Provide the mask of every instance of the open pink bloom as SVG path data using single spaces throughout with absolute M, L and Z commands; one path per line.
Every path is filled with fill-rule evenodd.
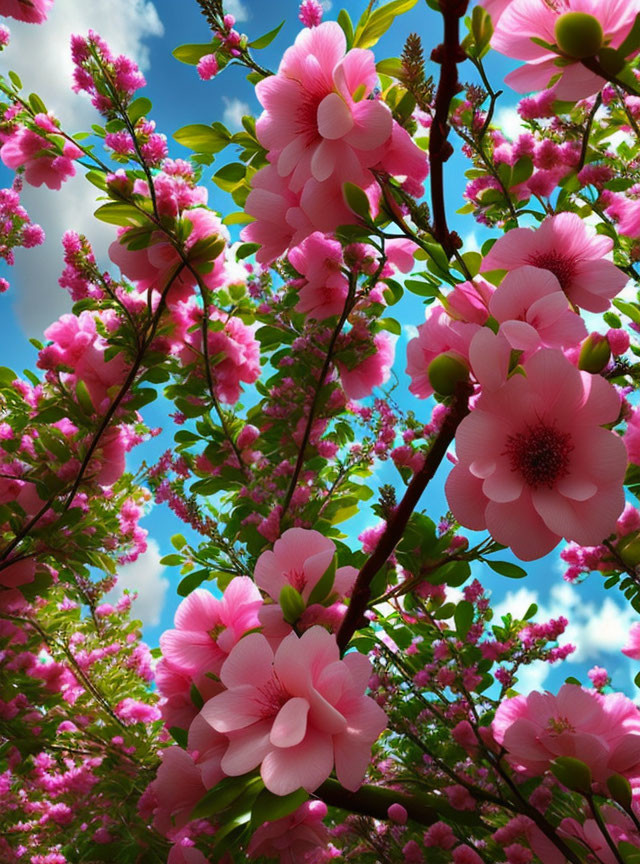
M 482 267 L 484 271 L 499 269 L 510 270 L 527 265 L 549 270 L 557 279 L 562 289 L 573 304 L 592 312 L 603 312 L 609 308 L 610 302 L 625 286 L 629 278 L 606 257 L 614 245 L 611 238 L 599 235 L 576 214 L 565 212 L 545 219 L 537 229 L 521 228 L 511 230 L 496 242 L 484 260 Z
M 266 787 L 276 795 L 286 795 L 300 788 L 312 792 L 327 779 L 335 765 L 338 781 L 349 790 L 356 790 L 361 784 L 371 757 L 371 747 L 386 725 L 386 714 L 372 699 L 364 694 L 371 672 L 371 664 L 365 656 L 356 652 L 347 654 L 341 661 L 336 639 L 320 626 L 309 628 L 300 638 L 293 632 L 282 641 L 275 654 L 263 634 L 249 634 L 236 645 L 222 667 L 220 678 L 228 690 L 205 703 L 201 714 L 214 728 L 228 737 L 230 743 L 222 760 L 222 769 L 230 776 L 242 775 L 261 765 L 261 775 Z
M 586 819 L 583 823 L 571 818 L 564 818 L 558 827 L 558 834 L 562 837 L 567 837 L 578 843 L 594 854 L 586 859 L 601 862 L 601 864 L 618 864 L 619 858 L 613 852 L 595 819 Z M 627 815 L 616 808 L 609 805 L 605 805 L 600 808 L 602 818 L 606 826 L 607 833 L 617 847 L 623 842 L 640 849 L 640 834 L 632 821 Z M 561 856 L 561 863 L 565 862 L 564 856 Z
M 5 165 L 13 170 L 25 166 L 24 178 L 30 185 L 37 186 L 46 185 L 49 189 L 59 190 L 64 181 L 76 174 L 73 160 L 82 156 L 82 151 L 71 142 L 65 142 L 62 156 L 52 152 L 52 147 L 47 140 L 35 132 L 24 127 L 18 127 L 4 143 L 0 151 L 0 157 Z
M 267 857 L 279 859 L 280 864 L 299 864 L 310 851 L 329 845 L 330 835 L 323 823 L 328 811 L 325 803 L 316 800 L 304 802 L 294 813 L 272 822 L 266 822 L 255 831 L 248 846 L 247 853 L 249 858 Z
M 273 551 L 269 550 L 261 554 L 256 563 L 254 574 L 256 584 L 277 602 L 283 587 L 288 584 L 295 588 L 307 603 L 313 590 L 332 563 L 336 551 L 334 543 L 317 531 L 299 528 L 290 528 L 274 544 Z M 333 585 L 332 593 L 336 593 L 342 598 L 350 595 L 357 573 L 356 567 L 345 566 L 337 569 Z
M 50 9 L 53 5 L 53 0 L 0 0 L 0 15 L 5 16 L 12 17 L 20 21 L 39 24 L 44 22 Z
M 423 400 L 433 394 L 433 389 L 428 376 L 428 368 L 433 359 L 445 353 L 450 354 L 468 364 L 469 359 L 469 349 L 473 337 L 482 329 L 479 324 L 455 320 L 441 306 L 435 306 L 427 312 L 426 322 L 418 327 L 418 336 L 410 340 L 407 346 L 407 374 L 411 377 L 410 392 Z
M 595 94 L 605 86 L 605 79 L 590 71 L 578 59 L 558 66 L 559 54 L 533 41 L 539 39 L 551 44 L 556 42 L 555 29 L 557 20 L 566 13 L 575 12 L 586 13 L 597 19 L 602 28 L 607 46 L 611 48 L 619 47 L 629 32 L 640 9 L 639 0 L 556 0 L 552 3 L 545 0 L 512 0 L 499 18 L 491 42 L 493 48 L 509 57 L 526 61 L 526 65 L 507 75 L 505 81 L 518 92 L 527 92 L 543 89 L 551 85 L 554 76 L 560 76 L 556 89 L 557 99 L 575 101 Z
M 395 342 L 386 333 L 377 333 L 374 338 L 374 352 L 368 356 L 353 368 L 349 369 L 344 363 L 336 362 L 343 388 L 348 398 L 353 399 L 360 399 L 370 395 L 375 387 L 381 386 L 388 380 L 395 353 Z
M 321 320 L 342 313 L 348 291 L 348 282 L 342 272 L 344 266 L 341 244 L 318 232 L 314 232 L 299 245 L 290 250 L 288 257 L 290 262 L 305 280 L 298 289 L 299 299 L 295 309 L 299 312 L 307 313 L 309 317 Z
M 500 333 L 504 335 L 513 349 L 520 350 L 528 354 L 542 346 L 560 348 L 565 348 L 577 345 L 587 336 L 587 330 L 582 318 L 570 309 L 568 301 L 556 277 L 550 271 L 527 265 L 511 271 L 507 274 L 489 302 L 489 312 L 500 324 Z
M 162 697 L 160 708 L 165 725 L 170 728 L 175 726 L 187 730 L 198 713 L 197 709 L 191 697 L 191 688 L 194 683 L 204 701 L 219 693 L 223 689 L 221 684 L 204 673 L 195 676 L 181 668 L 174 666 L 163 657 L 158 663 L 155 670 L 155 681 L 158 691 Z
M 635 623 L 631 628 L 629 632 L 627 641 L 625 645 L 622 649 L 622 653 L 634 660 L 640 660 L 640 623 Z
M 558 350 L 541 348 L 524 364 L 525 375 L 515 374 L 499 389 L 482 393 L 470 415 L 461 422 L 455 438 L 458 461 L 447 479 L 446 494 L 452 511 L 458 522 L 474 530 L 488 529 L 495 540 L 509 546 L 521 560 L 532 560 L 548 553 L 564 537 L 586 547 L 598 544 L 616 530 L 616 521 L 624 506 L 623 482 L 627 461 L 625 446 L 617 434 L 601 426 L 617 421 L 621 399 L 613 387 L 601 377 L 578 371 Z
M 165 631 L 160 638 L 160 644 L 163 654 L 172 665 L 193 673 L 209 671 L 217 675 L 227 656 L 239 639 L 248 631 L 259 626 L 258 611 L 262 603 L 260 591 L 249 577 L 235 577 L 229 584 L 220 600 L 204 589 L 196 589 L 181 602 L 175 614 L 175 629 Z
M 509 760 L 515 767 L 537 777 L 548 770 L 550 762 L 561 755 L 580 759 L 588 765 L 596 782 L 603 784 L 612 773 L 620 773 L 632 782 L 640 783 L 640 711 L 633 702 L 620 693 L 606 695 L 571 684 L 564 684 L 557 695 L 535 692 L 503 701 L 498 708 L 491 728 L 497 742 L 507 750 Z
M 200 769 L 196 766 L 191 755 L 177 745 L 160 752 L 162 761 L 152 786 L 157 802 L 157 806 L 154 812 L 154 826 L 160 833 L 165 834 L 174 827 L 181 828 L 189 822 L 192 810 L 207 791 L 202 781 Z
M 259 378 L 261 369 L 259 344 L 255 338 L 253 329 L 247 325 L 238 317 L 230 317 L 213 307 L 210 311 L 210 320 L 224 322 L 223 329 L 208 331 L 208 352 L 215 395 L 219 400 L 228 404 L 235 404 L 240 397 L 242 390 L 242 383 L 252 384 Z M 197 363 L 198 374 L 204 375 L 202 347 L 202 311 L 193 299 L 189 303 L 179 304 L 173 308 L 174 318 L 180 317 L 177 329 L 182 331 L 181 338 L 182 346 L 178 352 L 181 362 L 186 365 Z
M 251 182 L 252 188 L 245 203 L 245 211 L 256 220 L 242 229 L 241 236 L 244 241 L 260 244 L 261 248 L 256 252 L 256 260 L 261 263 L 268 263 L 279 256 L 290 246 L 297 246 L 310 234 L 316 230 L 300 208 L 300 195 L 292 193 L 281 179 L 274 165 L 267 165 L 254 175 Z M 340 198 L 340 204 L 344 209 L 348 221 L 348 209 Z
M 125 276 L 135 281 L 141 290 L 152 289 L 162 293 L 182 265 L 180 256 L 171 243 L 166 240 L 166 235 L 160 231 L 152 233 L 149 247 L 132 250 L 127 247 L 128 233 L 134 229 L 119 229 L 119 239 L 109 245 L 109 256 Z M 203 282 L 213 291 L 224 283 L 226 268 L 224 256 L 220 254 L 212 261 L 209 250 L 196 244 L 200 241 L 213 239 L 217 236 L 229 240 L 229 234 L 218 215 L 204 208 L 193 208 L 182 212 L 182 221 L 187 220 L 193 225 L 184 245 L 191 265 L 201 276 Z M 168 305 L 188 299 L 192 293 L 197 281 L 188 268 L 183 268 L 178 276 L 174 278 L 167 296 Z
M 5 562 L 3 562 L 4 566 L 0 569 L 0 584 L 6 588 L 13 588 L 33 582 L 35 578 L 36 566 L 36 562 L 34 558 L 28 558 L 18 561 L 12 563 L 10 558 Z

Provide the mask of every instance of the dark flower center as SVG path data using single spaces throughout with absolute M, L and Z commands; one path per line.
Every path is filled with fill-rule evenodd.
M 549 270 L 558 280 L 563 291 L 567 291 L 570 287 L 572 282 L 575 270 L 575 260 L 554 250 L 553 251 L 534 253 L 528 257 L 528 263 L 533 266 L 543 269 Z
M 528 486 L 535 488 L 542 486 L 553 487 L 557 481 L 568 473 L 569 455 L 574 448 L 570 434 L 541 423 L 529 427 L 524 431 L 508 437 L 505 452 L 511 462 L 511 470 L 518 472 Z

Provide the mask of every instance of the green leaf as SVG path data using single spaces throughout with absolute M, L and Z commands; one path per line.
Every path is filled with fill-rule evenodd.
M 369 14 L 365 14 L 360 20 L 354 34 L 353 47 L 365 49 L 370 48 L 375 45 L 391 26 L 396 17 L 410 10 L 417 4 L 418 0 L 392 0 Z
M 365 192 L 353 183 L 347 182 L 343 184 L 343 193 L 347 204 L 351 210 L 365 221 L 370 221 L 371 217 L 370 210 L 370 202 Z
M 232 136 L 221 123 L 214 126 L 208 126 L 204 124 L 192 124 L 182 127 L 174 133 L 173 137 L 179 143 L 199 153 L 208 154 L 215 154 L 224 149 L 230 143 Z
M 127 109 L 127 113 L 132 124 L 134 124 L 142 117 L 148 115 L 152 108 L 152 103 L 147 97 L 139 97 L 132 102 Z
M 300 594 L 292 585 L 286 583 L 281 590 L 278 600 L 280 606 L 282 610 L 284 619 L 290 624 L 294 624 L 302 614 L 306 608 L 305 603 Z
M 383 329 L 396 335 L 400 336 L 402 333 L 402 329 L 400 323 L 395 319 L 388 317 L 378 319 L 377 324 L 378 329 Z
M 205 56 L 215 52 L 215 43 L 199 44 L 191 43 L 179 46 L 172 52 L 173 56 L 180 62 L 190 65 L 196 65 Z
M 172 553 L 163 557 L 162 557 L 159 563 L 165 566 L 178 566 L 182 565 L 184 560 L 182 556 Z
M 634 23 L 631 29 L 628 33 L 623 42 L 618 46 L 617 50 L 625 57 L 634 52 L 640 47 L 640 14 L 637 14 L 635 18 Z
M 341 9 L 337 17 L 337 22 L 342 29 L 345 35 L 348 49 L 352 48 L 354 34 L 353 25 L 351 19 L 346 9 Z
M 76 383 L 76 396 L 81 407 L 88 415 L 93 415 L 95 411 L 90 395 L 85 383 L 80 378 Z
M 492 561 L 486 560 L 487 565 L 495 572 L 507 578 L 518 579 L 526 577 L 528 572 L 522 568 L 509 562 Z
M 16 380 L 18 376 L 13 370 L 8 367 L 0 366 L 0 387 L 6 387 L 11 386 L 12 382 Z
M 626 315 L 635 323 L 640 324 L 640 309 L 637 305 L 618 299 L 613 299 L 613 305 Z
M 17 73 L 13 71 L 9 71 L 8 74 L 11 81 L 14 85 L 17 90 L 21 90 L 23 85 L 21 80 Z
M 626 810 L 630 809 L 632 801 L 632 791 L 631 786 L 627 778 L 619 774 L 613 774 L 607 780 L 607 786 L 611 795 L 612 799 L 622 806 Z
M 260 244 L 254 243 L 243 243 L 237 248 L 236 253 L 236 258 L 240 260 L 244 259 L 248 257 L 256 252 L 261 248 Z
M 472 625 L 474 614 L 474 608 L 471 602 L 464 600 L 457 604 L 454 615 L 454 619 L 458 636 L 463 642 Z
M 376 69 L 379 74 L 383 74 L 396 79 L 402 79 L 404 72 L 404 67 L 400 58 L 389 58 L 376 62 Z
M 145 227 L 148 223 L 147 217 L 132 205 L 120 202 L 108 202 L 97 209 L 94 214 L 96 218 L 108 224 L 113 224 L 122 227 Z
M 551 770 L 555 777 L 565 786 L 573 791 L 579 792 L 585 794 L 590 794 L 591 790 L 592 777 L 590 769 L 585 763 L 578 759 L 566 756 L 557 758 L 550 763 Z
M 188 735 L 187 731 L 179 727 L 169 727 L 169 733 L 179 745 L 185 749 L 187 748 L 188 740 Z
M 334 555 L 331 563 L 314 587 L 309 596 L 307 605 L 319 603 L 326 599 L 331 592 L 334 584 L 337 567 L 337 555 Z
M 182 579 L 178 585 L 177 590 L 178 595 L 182 597 L 186 597 L 194 590 L 200 586 L 203 582 L 209 578 L 209 569 L 200 569 L 190 573 Z M 179 557 L 177 556 L 166 556 L 169 557 Z
M 31 93 L 29 96 L 29 104 L 32 109 L 35 113 L 47 113 L 46 106 L 40 97 L 35 93 Z
M 286 22 L 283 20 L 279 25 L 267 33 L 253 41 L 249 43 L 249 47 L 253 49 L 263 49 L 273 42 Z
M 200 800 L 191 813 L 191 820 L 206 819 L 224 810 L 244 793 L 249 786 L 263 781 L 245 775 L 240 777 L 225 778 L 205 794 Z
M 186 538 L 182 534 L 174 534 L 171 538 L 171 543 L 173 547 L 177 550 L 183 549 L 187 544 Z
M 283 796 L 278 796 L 264 788 L 258 795 L 253 805 L 252 812 L 252 823 L 255 828 L 259 827 L 265 822 L 272 822 L 290 815 L 308 799 L 309 795 L 305 790 L 301 789 Z

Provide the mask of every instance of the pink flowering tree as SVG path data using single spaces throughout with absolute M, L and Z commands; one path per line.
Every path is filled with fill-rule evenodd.
M 363 2 L 356 21 L 343 9 L 328 21 L 318 0 L 302 0 L 297 33 L 269 69 L 262 55 L 282 30 L 242 35 L 221 0 L 199 0 L 203 42 L 178 46 L 173 56 L 214 89 L 229 66 L 242 68 L 262 110 L 235 132 L 206 115 L 168 135 L 157 128 L 142 72 L 93 30 L 72 37 L 73 89 L 95 112 L 91 133 L 66 128 L 38 95 L 25 93 L 15 71 L 0 79 L 0 159 L 15 178 L 0 194 L 0 255 L 12 265 L 14 248 L 40 245 L 45 235 L 19 201 L 24 185 L 56 190 L 81 173 L 96 192 L 95 216 L 112 234 L 103 250 L 69 226 L 62 240 L 65 267 L 57 280 L 70 305 L 36 343 L 36 371 L 0 367 L 0 862 L 8 864 L 268 862 L 318 864 L 334 858 L 373 864 L 636 864 L 640 859 L 640 709 L 602 665 L 548 693 L 522 687 L 527 666 L 564 661 L 577 647 L 565 641 L 567 617 L 545 618 L 535 606 L 494 617 L 490 594 L 478 578 L 487 566 L 503 579 L 535 578 L 522 566 L 557 549 L 571 583 L 595 571 L 640 614 L 640 417 L 637 401 L 640 318 L 640 3 L 635 0 L 448 0 Z M 148 533 L 140 523 L 153 505 L 168 505 L 178 526 L 163 564 L 175 569 L 176 618 L 152 649 L 143 640 L 133 594 L 117 590 L 120 567 L 144 560 Z M 490 80 L 491 49 L 514 61 L 504 85 L 526 95 L 517 106 L 523 130 L 511 137 L 497 125 L 501 81 Z M 0 14 L 45 29 L 53 0 L 0 0 Z M 480 249 L 464 249 L 454 210 L 487 237 Z M 448 191 L 453 155 L 466 170 L 464 202 Z M 374 51 L 391 28 L 404 47 L 398 58 L 378 57 Z M 622 650 L 632 664 L 640 660 L 640 623 L 634 623 Z M 446 513 L 424 492 L 441 484 Z M 401 29 L 421 9 L 416 33 Z M 424 321 L 406 311 L 424 303 Z

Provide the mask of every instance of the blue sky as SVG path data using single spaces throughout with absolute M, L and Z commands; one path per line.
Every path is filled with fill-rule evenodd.
M 200 82 L 194 68 L 173 60 L 171 50 L 182 43 L 209 41 L 206 24 L 193 0 L 57 0 L 49 22 L 40 28 L 9 22 L 14 42 L 0 61 L 0 65 L 18 70 L 28 91 L 38 92 L 72 132 L 87 128 L 95 120 L 87 99 L 70 94 L 69 33 L 84 32 L 91 26 L 107 39 L 115 50 L 131 54 L 142 64 L 148 83 L 145 93 L 154 103 L 153 117 L 159 130 L 169 137 L 171 156 L 187 158 L 189 152 L 171 140 L 171 132 L 189 123 L 222 120 L 231 128 L 236 128 L 243 113 L 259 113 L 259 106 L 240 69 L 229 69 L 211 82 Z M 632 694 L 632 677 L 639 669 L 618 652 L 634 615 L 614 592 L 605 593 L 597 574 L 577 589 L 563 583 L 558 551 L 528 567 L 529 577 L 518 582 L 507 580 L 480 566 L 476 574 L 493 593 L 499 612 L 524 612 L 531 602 L 537 601 L 547 615 L 565 614 L 572 622 L 567 639 L 581 646 L 576 661 L 527 673 L 524 690 L 541 684 L 554 690 L 569 674 L 586 680 L 586 670 L 595 664 L 605 666 L 613 676 L 615 686 Z M 11 281 L 11 292 L 0 297 L 0 364 L 19 370 L 35 364 L 35 350 L 27 343 L 27 336 L 39 338 L 46 324 L 68 309 L 67 295 L 56 285 L 61 268 L 60 237 L 67 227 L 87 233 L 105 267 L 107 246 L 113 230 L 91 219 L 93 189 L 78 176 L 59 193 L 28 189 L 23 196 L 28 210 L 48 233 L 44 247 L 17 255 L 17 266 L 5 274 Z M 158 559 L 171 550 L 169 539 L 174 532 L 190 534 L 164 505 L 153 507 L 143 524 L 149 532 L 150 552 L 121 573 L 121 584 L 140 589 L 138 612 L 145 622 L 145 638 L 154 646 L 162 630 L 170 627 L 177 602 L 175 587 L 179 580 L 176 568 L 162 568 Z M 297 0 L 234 0 L 226 5 L 238 15 L 238 28 L 253 40 L 287 19 L 276 41 L 258 56 L 261 64 L 275 69 L 282 51 L 292 42 L 299 29 Z M 427 54 L 440 35 L 440 18 L 422 2 L 400 19 L 375 48 L 377 60 L 398 55 L 408 32 L 421 33 Z M 408 293 L 393 313 L 405 326 L 396 347 L 398 386 L 393 395 L 402 407 L 428 420 L 429 408 L 409 394 L 404 374 L 406 344 L 412 329 L 425 319 L 420 299 Z M 490 235 L 470 218 L 454 215 L 463 202 L 465 162 L 457 154 L 446 167 L 446 187 L 451 225 L 472 249 Z M 149 463 L 172 443 L 171 422 L 166 415 L 168 403 L 160 399 L 144 413 L 149 425 L 164 427 L 168 432 L 131 454 L 131 468 L 144 458 Z M 448 509 L 443 495 L 444 465 L 426 494 L 423 503 L 435 520 Z M 517 133 L 516 97 L 508 90 L 500 101 L 496 119 L 512 134 Z M 512 65 L 495 54 L 486 62 L 490 77 L 496 87 Z M 357 21 L 365 0 L 334 0 L 325 17 L 333 18 L 343 5 Z M 202 179 L 209 189 L 210 205 L 224 209 L 228 200 L 209 180 L 211 170 Z M 366 511 L 346 526 L 352 538 L 374 520 Z M 396 471 L 387 464 L 377 472 L 374 483 L 397 482 Z M 219 155 L 215 169 L 235 158 L 231 151 Z M 461 78 L 471 77 L 472 66 L 462 66 Z M 11 175 L 2 168 L 2 182 L 10 184 Z

